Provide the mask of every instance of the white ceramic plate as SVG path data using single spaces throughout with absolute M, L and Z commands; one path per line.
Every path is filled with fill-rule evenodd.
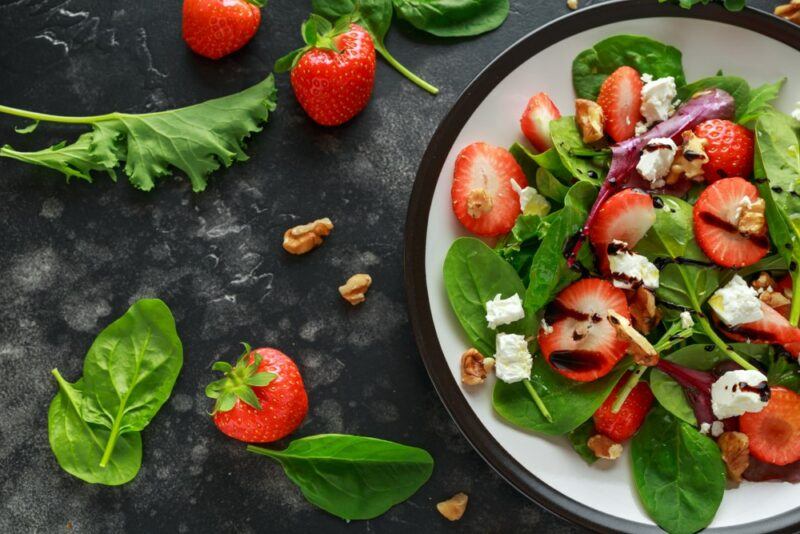
M 635 495 L 629 459 L 588 467 L 562 438 L 548 438 L 523 431 L 501 420 L 491 409 L 492 383 L 468 391 L 460 387 L 459 357 L 469 344 L 446 299 L 442 273 L 443 260 L 452 241 L 465 233 L 451 211 L 450 189 L 455 156 L 465 145 L 482 140 L 501 147 L 523 140 L 517 123 L 531 93 L 545 90 L 567 114 L 573 109 L 574 94 L 571 84 L 571 60 L 580 52 L 606 37 L 621 33 L 643 34 L 681 49 L 688 81 L 715 74 L 719 70 L 745 78 L 752 86 L 789 76 L 776 107 L 789 112 L 800 97 L 800 60 L 800 30 L 770 15 L 750 9 L 732 14 L 717 6 L 698 6 L 689 12 L 648 0 L 635 0 L 598 5 L 564 17 L 534 32 L 503 53 L 472 82 L 437 131 L 420 166 L 411 201 L 406 230 L 406 279 L 412 320 L 420 349 L 436 389 L 464 434 L 489 463 L 523 493 L 559 515 L 597 530 L 638 531 L 654 527 Z M 744 483 L 737 489 L 728 490 L 711 528 L 735 532 L 798 531 L 800 527 L 800 484 L 776 483 Z

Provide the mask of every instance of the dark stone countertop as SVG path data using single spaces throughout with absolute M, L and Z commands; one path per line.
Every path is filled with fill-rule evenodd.
M 286 74 L 278 77 L 279 107 L 264 131 L 250 141 L 251 161 L 217 173 L 205 194 L 194 195 L 184 179 L 166 180 L 152 194 L 139 193 L 122 180 L 115 184 L 98 175 L 97 183 L 66 182 L 57 174 L 9 160 L 0 161 L 0 440 L 0 531 L 7 532 L 152 532 L 250 532 L 279 531 L 406 532 L 418 525 L 426 530 L 574 532 L 578 530 L 520 496 L 487 466 L 460 435 L 433 390 L 417 352 L 407 317 L 402 276 L 402 236 L 407 203 L 418 162 L 434 129 L 468 82 L 496 55 L 531 30 L 569 10 L 561 0 L 512 0 L 512 14 L 499 30 L 476 39 L 435 40 L 395 22 L 386 43 L 400 61 L 442 89 L 440 96 L 431 97 L 379 60 L 375 91 L 367 110 L 346 126 L 329 130 L 310 123 L 293 98 Z M 112 111 L 142 112 L 177 107 L 237 91 L 262 79 L 277 58 L 300 43 L 299 26 L 309 9 L 306 1 L 271 0 L 258 35 L 246 49 L 216 63 L 192 55 L 180 39 L 180 1 L 4 0 L 0 5 L 0 103 L 58 114 L 86 115 Z M 372 521 L 347 524 L 310 506 L 275 463 L 245 452 L 243 445 L 220 434 L 207 418 L 210 402 L 203 394 L 213 360 L 235 357 L 241 340 L 282 349 L 298 361 L 309 390 L 310 412 L 297 436 L 328 432 L 360 433 L 424 447 L 437 459 L 433 477 L 413 498 Z M 186 359 L 171 398 L 144 433 L 144 464 L 134 482 L 115 488 L 85 484 L 60 470 L 49 448 L 46 427 L 47 407 L 56 390 L 49 371 L 56 366 L 71 381 L 79 376 L 84 356 L 95 335 L 139 297 L 162 297 L 175 313 Z M 332 217 L 337 229 L 321 248 L 305 257 L 291 257 L 280 248 L 285 228 L 323 216 Z M 20 122 L 0 118 L 0 142 L 31 149 L 77 135 L 75 129 L 44 124 L 34 136 L 17 136 L 9 129 Z M 375 279 L 366 303 L 354 310 L 341 300 L 336 289 L 350 274 L 364 271 Z M 447 524 L 435 510 L 435 503 L 461 490 L 470 494 L 470 508 L 458 525 Z

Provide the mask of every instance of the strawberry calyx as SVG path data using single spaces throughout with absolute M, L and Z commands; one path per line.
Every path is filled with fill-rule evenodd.
M 295 67 L 304 54 L 313 49 L 323 49 L 341 53 L 335 43 L 335 38 L 348 31 L 352 22 L 352 17 L 348 15 L 342 16 L 334 23 L 316 14 L 311 14 L 307 20 L 301 25 L 301 34 L 306 45 L 287 54 L 277 60 L 274 67 L 275 71 L 279 73 L 290 71 Z
M 277 374 L 258 370 L 262 361 L 262 356 L 254 352 L 252 364 L 249 360 L 252 350 L 249 344 L 243 342 L 244 350 L 234 366 L 224 361 L 214 362 L 212 370 L 221 372 L 226 376 L 207 385 L 205 392 L 207 396 L 216 400 L 212 414 L 229 411 L 235 406 L 239 399 L 259 411 L 263 408 L 253 388 L 266 386 L 276 378 Z
M 259 8 L 262 8 L 266 6 L 266 0 L 243 0 L 246 2 Z

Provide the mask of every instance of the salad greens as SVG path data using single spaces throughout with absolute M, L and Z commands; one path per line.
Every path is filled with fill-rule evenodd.
M 782 78 L 773 83 L 767 83 L 752 90 L 747 81 L 739 77 L 722 75 L 709 76 L 678 88 L 678 98 L 684 101 L 690 99 L 693 95 L 702 91 L 715 88 L 724 90 L 732 96 L 736 104 L 736 119 L 738 123 L 743 124 L 751 123 L 764 113 L 768 112 L 772 109 L 770 104 L 778 95 L 787 78 Z
M 324 434 L 293 440 L 286 449 L 280 451 L 249 445 L 247 451 L 266 456 L 280 463 L 288 477 L 299 486 L 303 494 L 311 503 L 336 516 L 346 520 L 370 519 L 379 516 L 395 505 L 408 499 L 428 480 L 432 473 L 434 463 L 432 457 L 424 450 L 374 438 L 335 434 Z
M 675 2 L 682 8 L 689 9 L 698 4 L 708 5 L 710 3 L 715 0 L 659 0 L 660 3 Z M 746 0 L 722 0 L 722 3 L 727 10 L 735 12 L 740 11 L 746 6 Z
M 418 29 L 439 37 L 465 37 L 478 35 L 496 29 L 506 20 L 509 12 L 509 0 L 393 0 L 394 5 L 398 18 L 405 20 Z

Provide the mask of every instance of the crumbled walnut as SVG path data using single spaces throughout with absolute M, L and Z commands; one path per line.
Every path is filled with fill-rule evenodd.
M 768 288 L 759 295 L 759 299 L 766 304 L 772 308 L 775 309 L 785 306 L 790 305 L 791 303 L 790 299 L 789 299 L 781 293 L 773 290 L 772 288 Z
M 717 443 L 722 453 L 722 457 L 726 465 L 728 476 L 731 480 L 737 483 L 741 482 L 742 473 L 746 470 L 749 465 L 749 439 L 746 434 L 739 432 L 724 432 L 718 439 Z
M 493 358 L 486 358 L 475 349 L 471 348 L 462 354 L 461 359 L 461 381 L 466 385 L 475 385 L 482 384 L 490 371 L 493 369 L 495 362 Z
M 596 457 L 604 459 L 614 460 L 620 457 L 623 451 L 623 446 L 620 444 L 615 442 L 606 436 L 601 434 L 590 437 L 587 444 L 594 453 Z
M 467 197 L 467 212 L 472 218 L 477 219 L 483 215 L 490 212 L 493 206 L 491 197 L 485 189 L 477 189 L 470 191 Z
M 632 355 L 636 364 L 640 365 L 653 366 L 657 364 L 659 360 L 659 354 L 652 345 L 644 336 L 634 329 L 628 319 L 613 310 L 608 310 L 608 319 L 617 331 L 617 337 L 629 342 L 627 352 Z
M 764 235 L 767 230 L 765 215 L 765 203 L 764 199 L 760 198 L 741 207 L 740 214 L 738 218 L 737 227 L 740 233 L 750 236 L 753 235 Z
M 323 243 L 323 237 L 328 236 L 333 228 L 333 224 L 329 218 L 323 218 L 307 224 L 296 226 L 287 230 L 284 234 L 283 247 L 287 252 L 297 255 L 304 254 Z
M 356 274 L 349 278 L 347 282 L 342 286 L 339 287 L 339 291 L 342 297 L 354 306 L 365 301 L 365 295 L 372 282 L 372 278 L 366 274 Z
M 774 14 L 795 23 L 800 24 L 800 0 L 793 0 L 788 4 L 781 5 L 775 8 Z
M 704 148 L 708 143 L 707 139 L 696 136 L 690 129 L 682 133 L 683 139 L 683 143 L 676 156 L 671 167 L 670 173 L 665 182 L 671 184 L 675 184 L 682 175 L 689 179 L 699 179 L 703 174 L 703 165 L 710 160 Z
M 592 143 L 598 141 L 604 137 L 604 117 L 602 109 L 600 105 L 593 101 L 585 99 L 576 99 L 575 103 L 576 111 L 576 121 L 582 133 L 582 138 L 585 143 Z
M 567 7 L 571 10 L 576 10 L 578 7 L 578 0 L 567 0 Z
M 647 335 L 657 326 L 661 319 L 661 313 L 656 304 L 656 300 L 653 292 L 640 285 L 634 292 L 628 292 L 628 300 L 631 317 L 631 321 L 634 328 L 645 335 Z
M 758 293 L 760 293 L 769 289 L 773 289 L 777 286 L 774 280 L 767 272 L 761 272 L 758 277 L 758 278 L 753 281 L 751 285 Z
M 438 510 L 441 515 L 450 521 L 457 521 L 462 517 L 466 509 L 468 501 L 468 495 L 464 493 L 458 493 L 446 501 L 440 502 L 436 505 Z

